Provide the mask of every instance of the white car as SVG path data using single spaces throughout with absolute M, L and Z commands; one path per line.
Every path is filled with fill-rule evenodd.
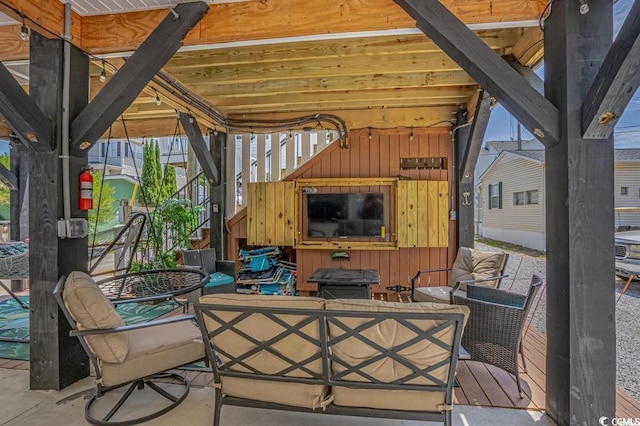
M 640 280 L 640 230 L 616 232 L 615 235 L 615 269 L 616 275 L 627 280 L 631 275 Z

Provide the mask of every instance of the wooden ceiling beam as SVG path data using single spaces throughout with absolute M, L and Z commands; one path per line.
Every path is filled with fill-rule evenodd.
M 540 26 L 527 28 L 522 35 L 512 48 L 511 53 L 518 61 L 522 65 L 526 67 L 534 67 L 542 61 L 544 57 L 544 42 L 543 44 L 544 34 Z
M 21 13 L 26 17 L 25 23 L 31 30 L 39 33 L 46 37 L 60 36 L 64 34 L 64 5 L 62 1 L 56 0 L 4 0 L 0 5 L 0 12 L 1 12 L 21 23 L 22 20 Z M 77 46 L 82 45 L 82 17 L 75 12 L 72 12 L 72 33 L 73 43 Z M 20 35 L 20 24 L 17 28 Z M 20 10 L 20 14 L 15 11 Z M 3 53 L 0 57 L 4 57 Z M 14 29 L 9 30 L 14 32 Z
M 0 61 L 7 61 L 24 60 L 29 58 L 29 43 L 22 40 L 20 26 L 0 26 Z
M 211 4 L 208 16 L 185 39 L 185 45 L 196 45 L 317 35 L 413 28 L 416 22 L 391 0 L 349 0 L 325 2 L 310 0 L 255 0 L 238 3 Z M 163 18 L 166 11 L 152 11 L 82 17 L 82 47 L 93 53 L 109 53 L 135 50 L 140 45 Z M 482 24 L 498 22 L 537 20 L 546 5 L 545 0 L 505 0 L 498 2 L 490 0 L 478 0 L 471 2 L 463 2 L 455 0 L 443 0 L 443 4 L 447 7 L 461 20 L 467 24 Z
M 246 105 L 287 104 L 307 104 L 333 102 L 343 103 L 355 101 L 383 102 L 395 99 L 417 99 L 428 100 L 452 98 L 467 98 L 476 90 L 476 86 L 461 86 L 459 87 L 433 87 L 407 88 L 401 87 L 385 89 L 361 90 L 329 91 L 323 91 L 292 94 L 287 96 L 273 95 L 269 93 L 240 97 L 212 97 L 211 102 L 216 104 L 220 108 L 224 110 L 228 107 Z
M 300 78 L 288 80 L 281 80 L 250 83 L 232 83 L 224 84 L 212 81 L 207 85 L 201 85 L 196 88 L 199 96 L 224 99 L 236 97 L 257 96 L 266 94 L 275 95 L 289 95 L 299 93 L 354 90 L 365 90 L 406 88 L 467 86 L 478 85 L 475 81 L 463 71 L 459 71 L 433 72 L 422 72 L 402 74 L 387 74 L 356 76 L 340 76 L 329 79 L 322 77 Z
M 204 66 L 226 66 L 265 63 L 281 63 L 294 60 L 342 59 L 350 57 L 384 57 L 388 55 L 438 53 L 441 49 L 422 34 L 417 35 L 362 37 L 345 39 L 319 40 L 305 42 L 269 44 L 250 47 L 237 47 L 202 50 L 186 52 L 179 52 L 171 61 L 172 67 L 184 69 L 193 68 L 200 68 Z M 514 29 L 486 30 L 477 32 L 478 36 L 494 50 L 509 49 L 520 40 L 521 29 Z
M 381 108 L 350 110 L 343 110 L 338 113 L 334 110 L 326 110 L 316 111 L 316 113 L 325 114 L 333 114 L 337 115 L 345 121 L 348 129 L 368 128 L 366 127 L 377 128 L 418 127 L 445 126 L 454 116 L 457 107 L 447 106 L 433 106 L 435 107 L 397 108 Z M 300 113 L 265 113 L 261 114 L 230 114 L 229 119 L 263 119 L 274 120 L 289 119 L 300 116 Z
M 443 52 L 435 53 L 416 56 L 411 54 L 401 54 L 387 57 L 384 61 L 373 61 L 367 56 L 346 58 L 336 61 L 313 60 L 307 61 L 291 61 L 280 64 L 268 64 L 242 65 L 231 67 L 204 67 L 200 69 L 191 69 L 183 70 L 168 64 L 164 69 L 184 84 L 198 91 L 198 86 L 208 85 L 212 82 L 223 83 L 255 83 L 273 80 L 284 80 L 324 77 L 399 74 L 405 73 L 428 72 L 447 72 L 460 70 L 460 66 Z

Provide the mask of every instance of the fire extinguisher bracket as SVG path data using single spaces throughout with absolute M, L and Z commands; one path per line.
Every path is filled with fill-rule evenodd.
M 88 221 L 83 218 L 71 218 L 66 220 L 62 219 L 58 220 L 58 238 L 85 238 L 88 234 Z

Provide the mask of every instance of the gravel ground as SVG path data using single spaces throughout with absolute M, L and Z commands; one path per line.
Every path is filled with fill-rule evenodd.
M 621 388 L 640 401 L 640 282 L 633 282 L 622 296 L 616 306 L 616 326 L 617 340 L 616 344 L 617 356 L 617 385 Z M 532 274 L 537 274 L 546 280 L 546 258 L 543 254 L 519 247 L 510 245 L 498 248 L 476 241 L 476 249 L 494 251 L 503 250 L 511 255 L 505 272 L 510 276 L 503 281 L 500 288 L 524 294 L 528 291 Z M 533 307 L 532 324 L 546 334 L 546 293 L 543 286 L 539 299 Z M 617 300 L 625 283 L 625 282 L 617 278 L 615 299 Z

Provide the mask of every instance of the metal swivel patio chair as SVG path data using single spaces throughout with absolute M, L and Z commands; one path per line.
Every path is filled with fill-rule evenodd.
M 523 397 L 518 365 L 518 352 L 521 356 L 523 370 L 526 374 L 526 364 L 523 349 L 522 338 L 523 331 L 528 314 L 536 295 L 543 283 L 542 279 L 538 275 L 533 275 L 528 293 L 524 295 L 502 290 L 473 285 L 469 285 L 465 296 L 454 292 L 453 299 L 455 304 L 465 305 L 470 308 L 471 313 L 462 337 L 462 345 L 470 355 L 472 360 L 494 365 L 514 375 L 516 380 L 520 398 Z
M 506 277 L 504 271 L 509 257 L 508 253 L 482 251 L 460 246 L 457 253 L 456 259 L 452 267 L 432 270 L 419 270 L 411 280 L 411 297 L 413 302 L 427 302 L 452 303 L 452 291 L 458 291 L 466 292 L 467 284 L 478 284 L 488 287 L 499 287 L 501 280 Z M 450 271 L 447 286 L 435 286 L 417 287 L 421 280 L 421 275 L 426 274 L 430 283 L 432 273 L 436 273 Z
M 96 380 L 96 390 L 85 406 L 85 417 L 88 422 L 99 425 L 126 425 L 142 423 L 158 417 L 179 405 L 187 396 L 189 389 L 189 381 L 180 375 L 166 372 L 175 368 L 201 360 L 205 357 L 200 331 L 192 322 L 194 316 L 183 316 L 126 326 L 114 307 L 90 276 L 82 272 L 74 271 L 67 278 L 61 277 L 54 290 L 54 295 L 61 309 L 71 326 L 71 336 L 77 336 L 95 368 Z M 168 400 L 160 409 L 153 409 L 137 418 L 128 418 L 118 412 L 126 401 L 131 399 L 146 386 Z M 129 387 L 114 405 L 101 410 L 97 405 L 109 405 L 104 403 L 94 404 L 96 400 L 111 391 L 128 385 Z M 182 390 L 176 395 L 172 394 L 171 380 L 182 385 Z M 147 407 L 143 404 L 139 408 L 143 410 Z M 126 303 L 130 300 L 113 303 Z

